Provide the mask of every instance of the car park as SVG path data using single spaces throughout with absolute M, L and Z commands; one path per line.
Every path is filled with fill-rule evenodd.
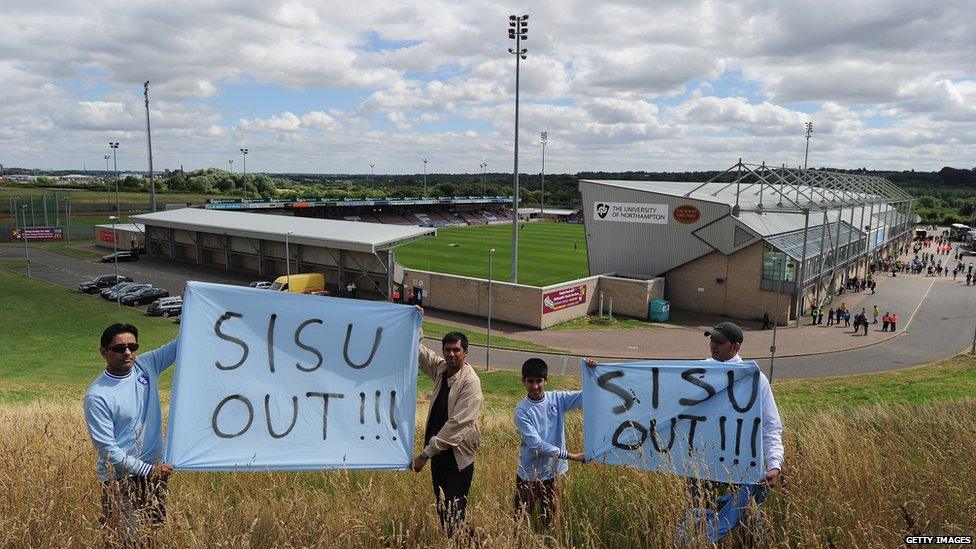
M 121 282 L 112 286 L 103 289 L 99 292 L 102 298 L 109 299 L 109 295 L 114 292 L 122 290 L 137 283 L 129 281 L 130 282 Z
M 147 309 L 147 314 L 151 316 L 160 316 L 164 317 L 179 316 L 182 311 L 182 296 L 174 296 L 158 299 L 151 303 Z
M 125 261 L 136 261 L 139 259 L 138 254 L 130 251 L 120 251 L 122 250 L 101 257 L 100 262 L 105 263 L 116 261 L 122 262 Z
M 109 291 L 107 295 L 103 292 L 102 296 L 106 299 L 111 300 L 119 300 L 123 297 L 143 289 L 150 288 L 152 284 L 144 283 L 125 283 L 126 285 L 118 289 Z
M 121 275 L 107 274 L 93 277 L 87 281 L 80 283 L 78 286 L 79 291 L 89 294 L 97 293 L 101 290 L 122 282 L 132 282 L 131 278 Z
M 150 286 L 150 287 L 137 290 L 133 292 L 125 294 L 120 300 L 123 305 L 142 305 L 154 302 L 158 299 L 170 296 L 168 290 L 161 288 Z

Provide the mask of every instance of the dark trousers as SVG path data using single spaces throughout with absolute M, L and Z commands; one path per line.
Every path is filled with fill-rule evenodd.
M 451 449 L 449 449 L 431 458 L 431 477 L 439 519 L 442 527 L 449 537 L 452 537 L 458 526 L 464 522 L 468 495 L 473 477 L 474 463 L 459 471 Z
M 521 521 L 533 514 L 536 507 L 539 507 L 539 515 L 543 526 L 548 527 L 552 524 L 558 515 L 559 510 L 556 489 L 556 476 L 550 479 L 538 481 L 529 481 L 521 479 L 516 474 L 516 487 L 514 503 L 517 520 Z

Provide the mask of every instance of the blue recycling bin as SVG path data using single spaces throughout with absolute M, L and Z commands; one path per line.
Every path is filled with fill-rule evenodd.
M 652 300 L 650 305 L 649 316 L 649 320 L 655 322 L 667 322 L 669 318 L 670 305 L 669 301 L 663 300 Z

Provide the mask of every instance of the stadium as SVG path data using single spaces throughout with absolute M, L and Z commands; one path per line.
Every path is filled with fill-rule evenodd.
M 488 277 L 494 281 L 495 318 L 540 329 L 596 311 L 599 297 L 615 300 L 617 314 L 645 318 L 652 299 L 667 299 L 674 309 L 752 320 L 766 313 L 784 323 L 797 320 L 810 302 L 829 302 L 852 276 L 865 276 L 873 259 L 883 257 L 908 241 L 915 222 L 912 197 L 882 178 L 818 170 L 775 169 L 739 163 L 706 182 L 580 180 L 583 210 L 519 208 L 520 243 L 519 284 L 507 282 L 510 265 L 512 220 L 508 197 L 405 198 L 349 200 L 320 199 L 212 200 L 204 207 L 133 216 L 133 221 L 145 224 L 147 253 L 271 277 L 287 272 L 323 272 L 330 289 L 337 292 L 351 281 L 372 297 L 389 299 L 397 289 L 422 295 L 426 306 L 483 317 L 488 314 Z M 560 307 L 545 306 L 559 297 Z

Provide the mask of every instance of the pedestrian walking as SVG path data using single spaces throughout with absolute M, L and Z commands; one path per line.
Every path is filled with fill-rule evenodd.
M 872 308 L 873 320 L 873 324 L 877 324 L 878 322 L 878 318 L 880 314 L 880 310 L 877 305 L 874 305 L 873 310 Z
M 891 314 L 889 318 L 890 322 L 890 329 L 891 333 L 896 331 L 897 319 L 897 314 Z
M 834 324 L 834 320 L 835 312 L 833 308 L 832 307 L 828 309 L 828 314 L 827 325 L 825 326 L 829 327 Z
M 883 326 L 881 331 L 883 332 L 887 332 L 890 322 L 890 315 L 887 311 L 883 316 L 882 318 Z

